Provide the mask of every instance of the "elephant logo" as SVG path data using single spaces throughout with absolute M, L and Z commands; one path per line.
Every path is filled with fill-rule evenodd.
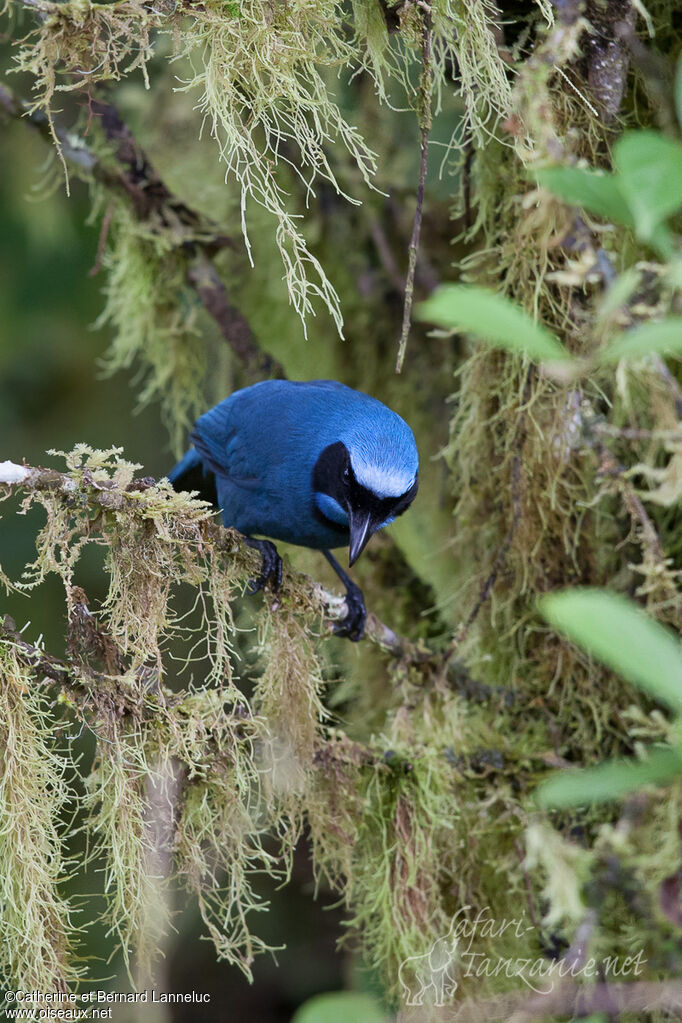
M 441 1007 L 454 996 L 458 985 L 454 972 L 458 942 L 458 937 L 454 934 L 455 920 L 454 917 L 448 934 L 435 940 L 428 952 L 419 955 L 407 957 L 399 966 L 398 977 L 403 993 L 406 1006 L 420 1006 L 425 1004 Z

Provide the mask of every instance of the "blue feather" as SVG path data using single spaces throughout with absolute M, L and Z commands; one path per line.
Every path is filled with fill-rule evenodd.
M 324 493 L 315 492 L 314 497 L 315 505 L 326 518 L 346 528 L 348 527 L 349 521 L 348 514 L 334 498 Z

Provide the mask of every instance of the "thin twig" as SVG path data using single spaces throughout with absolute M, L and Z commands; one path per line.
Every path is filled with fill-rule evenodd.
M 273 356 L 261 349 L 246 318 L 229 300 L 227 290 L 214 265 L 205 255 L 199 253 L 187 271 L 187 280 L 194 289 L 203 306 L 216 322 L 222 335 L 242 363 L 250 376 L 255 379 L 270 377 L 282 379 L 286 377 L 283 367 Z
M 641 499 L 625 476 L 626 468 L 614 457 L 610 451 L 600 444 L 597 449 L 600 459 L 598 474 L 614 479 L 619 490 L 626 508 L 632 520 L 638 522 L 641 528 L 643 541 L 658 561 L 665 562 L 665 553 L 662 542 L 651 519 L 648 514 Z
M 108 204 L 103 218 L 99 236 L 96 257 L 95 261 L 89 272 L 89 276 L 95 276 L 100 272 L 106 251 L 106 247 L 109 230 L 115 207 L 113 202 Z
M 472 139 L 468 137 L 465 147 L 465 155 L 462 166 L 462 179 L 463 209 L 464 227 L 467 232 L 473 226 L 472 202 L 472 167 L 475 153 Z
M 412 234 L 408 252 L 408 269 L 405 283 L 403 317 L 396 367 L 396 372 L 400 373 L 403 366 L 411 323 L 415 275 L 422 222 L 428 153 L 428 146 L 431 127 L 431 98 L 433 74 L 431 51 L 431 15 L 427 11 L 423 17 L 422 69 L 420 88 L 421 92 L 420 115 L 421 143 L 421 154 L 417 201 Z

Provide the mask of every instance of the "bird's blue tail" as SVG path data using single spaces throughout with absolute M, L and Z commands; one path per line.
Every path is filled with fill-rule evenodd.
M 201 457 L 193 447 L 183 457 L 168 474 L 168 479 L 176 491 L 197 491 L 200 498 L 216 506 L 218 502 L 214 475 L 210 470 L 206 470 Z
M 168 474 L 168 478 L 175 489 L 179 490 L 190 489 L 184 485 L 183 477 L 198 470 L 202 472 L 202 462 L 200 456 L 192 447 L 183 457 Z

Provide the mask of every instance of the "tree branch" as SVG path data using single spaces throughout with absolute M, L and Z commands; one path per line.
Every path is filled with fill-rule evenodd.
M 21 466 L 6 460 L 0 463 L 0 500 L 15 488 L 27 493 L 49 492 L 71 506 L 75 500 L 96 512 L 122 509 L 148 523 L 138 496 L 141 491 L 150 491 L 156 484 L 151 478 L 133 481 L 123 488 L 113 480 L 94 481 L 86 469 L 76 476 L 41 467 Z M 306 575 L 288 570 L 284 572 L 281 590 L 271 597 L 273 613 L 284 600 L 293 612 L 310 620 L 321 615 L 327 622 L 330 635 L 333 623 L 348 615 L 345 598 L 327 589 Z M 401 636 L 370 612 L 365 626 L 365 639 L 376 645 L 406 666 L 412 666 L 427 675 L 442 664 L 442 654 Z M 199 521 L 187 514 L 187 530 L 199 530 L 202 542 L 217 546 L 240 564 L 245 582 L 257 572 L 260 565 L 258 555 L 235 530 L 226 528 L 211 519 Z M 169 510 L 168 515 L 174 516 L 176 525 L 182 525 L 182 511 Z M 454 676 L 464 670 L 462 664 L 453 667 L 453 682 L 460 683 L 462 678 Z M 93 520 L 91 537 L 98 527 Z M 106 542 L 106 534 L 101 530 L 101 538 Z M 162 491 L 157 491 L 157 496 L 162 497 Z

